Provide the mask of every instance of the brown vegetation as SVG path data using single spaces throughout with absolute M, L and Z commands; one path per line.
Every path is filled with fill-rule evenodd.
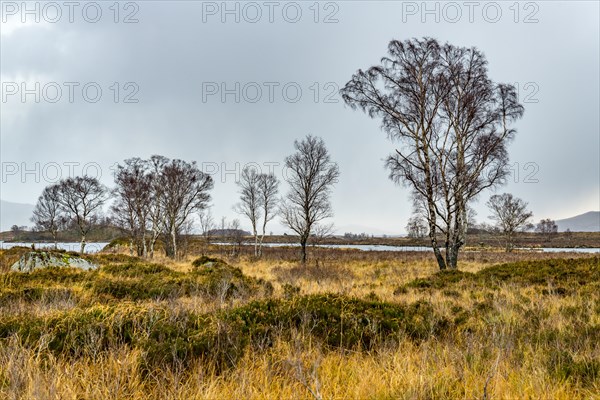
M 209 255 L 174 262 L 163 258 L 151 263 L 119 253 L 88 256 L 102 266 L 97 272 L 52 268 L 28 274 L 0 273 L 0 398 L 29 399 L 126 398 L 131 399 L 284 398 L 593 398 L 600 390 L 600 259 L 590 254 L 500 253 L 465 253 L 459 271 L 439 272 L 429 252 L 374 253 L 346 250 L 314 249 L 306 267 L 296 263 L 298 248 L 268 248 L 262 260 L 249 256 L 226 257 L 227 249 L 211 246 Z M 2 263 L 18 254 L 18 249 L 0 253 Z

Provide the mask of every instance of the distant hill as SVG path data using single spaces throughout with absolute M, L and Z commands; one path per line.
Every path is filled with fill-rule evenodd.
M 0 200 L 0 231 L 9 231 L 12 225 L 25 226 L 31 226 L 32 222 L 30 220 L 35 205 L 9 202 L 8 201 Z
M 556 222 L 559 232 L 563 232 L 568 229 L 573 232 L 600 232 L 600 211 L 591 211 L 586 213 L 569 218 L 558 220 Z

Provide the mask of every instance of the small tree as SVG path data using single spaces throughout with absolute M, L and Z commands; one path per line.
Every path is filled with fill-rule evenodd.
M 427 226 L 424 220 L 421 216 L 417 215 L 413 215 L 408 221 L 407 226 L 406 224 L 406 229 L 408 233 L 408 237 L 418 239 L 424 238 L 427 233 Z
M 318 223 L 313 226 L 313 232 L 310 238 L 312 246 L 317 246 L 322 244 L 328 239 L 332 237 L 335 231 L 335 226 L 333 222 L 329 223 Z
M 233 242 L 232 246 L 233 248 L 233 255 L 238 255 L 241 253 L 242 245 L 244 241 L 244 232 L 241 228 L 241 224 L 238 218 L 231 220 L 229 228 L 230 235 Z
M 259 252 L 258 247 L 259 244 L 257 226 L 262 211 L 260 191 L 260 174 L 253 168 L 247 167 L 243 169 L 240 179 L 237 183 L 240 190 L 240 202 L 234 207 L 235 211 L 247 217 L 251 223 L 253 238 L 254 236 L 254 255 L 258 256 Z
M 175 159 L 164 164 L 157 183 L 162 190 L 161 201 L 161 208 L 164 216 L 163 221 L 167 255 L 173 258 L 178 258 L 177 241 L 183 227 L 192 213 L 206 208 L 210 198 L 209 192 L 213 187 L 213 181 L 210 176 L 199 170 L 195 162 L 189 163 L 185 161 Z
M 259 243 L 259 255 L 262 255 L 262 247 L 265 235 L 266 235 L 266 226 L 275 216 L 278 202 L 277 200 L 277 196 L 279 188 L 279 181 L 274 174 L 261 174 L 259 178 L 259 199 L 262 210 L 262 231 Z
M 152 155 L 149 161 L 149 178 L 151 183 L 148 213 L 148 222 L 151 235 L 149 242 L 149 252 L 150 258 L 154 258 L 154 252 L 156 243 L 162 231 L 165 224 L 164 199 L 165 195 L 165 188 L 163 187 L 161 177 L 165 166 L 169 160 L 165 157 L 158 155 Z
M 558 227 L 554 220 L 547 218 L 549 219 L 542 219 L 536 226 L 535 231 L 545 236 L 545 238 L 547 241 L 558 232 Z
M 528 227 L 529 220 L 533 214 L 527 210 L 527 203 L 519 198 L 513 197 L 513 194 L 505 193 L 500 195 L 494 195 L 488 200 L 487 205 L 492 213 L 489 218 L 495 221 L 497 226 L 504 236 L 506 243 L 506 252 L 512 252 L 514 245 L 514 236 L 518 231 Z
M 211 231 L 214 229 L 215 225 L 214 219 L 210 209 L 205 209 L 207 210 L 202 210 L 198 213 L 201 231 L 206 243 L 209 244 L 211 237 Z
M 57 243 L 58 231 L 66 224 L 66 218 L 62 211 L 59 199 L 60 194 L 58 185 L 52 185 L 45 188 L 39 198 L 33 211 L 33 215 L 31 219 L 37 229 L 44 231 L 48 231 L 52 236 L 55 249 L 57 248 Z
M 87 176 L 64 179 L 58 185 L 58 190 L 59 194 L 58 199 L 62 209 L 76 225 L 81 235 L 81 242 L 80 253 L 84 253 L 86 242 L 86 237 L 94 222 L 98 216 L 102 206 L 106 200 L 107 189 L 95 178 Z
M 301 249 L 301 262 L 306 263 L 306 245 L 315 223 L 332 216 L 332 210 L 329 198 L 333 184 L 337 182 L 339 171 L 337 164 L 331 162 L 330 156 L 323 140 L 309 135 L 302 140 L 293 142 L 296 152 L 285 159 L 285 165 L 288 171 L 287 179 L 291 189 L 282 201 L 280 209 L 283 223 L 299 235 Z
M 150 208 L 153 194 L 152 191 L 152 177 L 150 167 L 147 161 L 136 158 L 125 160 L 124 165 L 118 165 L 114 175 L 116 187 L 113 191 L 115 201 L 111 208 L 115 223 L 125 229 L 130 234 L 130 248 L 133 252 L 134 245 L 137 251 L 137 255 L 146 257 L 148 252 L 147 245 L 147 237 Z
M 572 239 L 573 234 L 571 230 L 570 229 L 566 229 L 565 232 L 565 238 L 569 241 L 573 240 Z

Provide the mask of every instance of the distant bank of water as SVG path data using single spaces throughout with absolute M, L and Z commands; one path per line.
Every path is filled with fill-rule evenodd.
M 587 253 L 600 253 L 600 248 L 520 248 L 519 250 L 539 251 L 544 252 L 566 252 Z
M 345 245 L 337 244 L 319 244 L 315 247 L 355 249 L 365 251 L 432 251 L 431 247 L 425 246 L 404 246 L 382 245 L 369 245 L 349 244 Z M 533 249 L 523 248 L 521 250 L 544 252 L 566 252 L 589 253 L 600 253 L 600 248 L 531 248 Z M 263 246 L 268 247 L 281 247 L 288 246 L 295 247 L 300 245 L 297 243 L 264 243 Z M 232 245 L 232 243 L 212 243 L 218 245 Z M 244 246 L 254 246 L 250 243 L 245 243 Z M 308 245 L 309 249 L 312 245 Z
M 423 246 L 402 246 L 380 245 L 371 245 L 349 244 L 345 245 L 335 244 L 320 244 L 315 247 L 332 248 L 338 248 L 355 249 L 363 251 L 431 251 L 431 247 Z M 522 250 L 538 252 L 565 252 L 588 253 L 600 253 L 600 248 L 521 248 L 517 250 Z M 31 247 L 34 243 L 36 248 L 53 248 L 54 244 L 50 243 L 14 242 L 6 242 L 0 241 L 0 249 L 7 249 L 17 246 Z M 86 244 L 85 253 L 95 253 L 101 251 L 109 242 L 94 242 Z M 80 247 L 80 242 L 58 242 L 58 248 L 70 251 L 79 251 Z M 264 243 L 263 246 L 270 247 L 299 246 L 299 243 Z M 217 243 L 212 244 L 221 245 L 232 245 L 232 243 Z M 254 245 L 250 243 L 243 244 L 249 247 Z M 313 245 L 308 245 L 309 248 Z
M 0 241 L 0 249 L 6 250 L 17 246 L 31 247 L 33 243 L 37 249 L 47 248 L 51 249 L 54 248 L 54 243 L 49 243 L 45 242 L 41 243 L 25 242 L 8 242 Z M 109 242 L 91 242 L 86 244 L 85 249 L 85 253 L 95 253 L 101 251 Z M 56 244 L 58 248 L 68 251 L 80 251 L 80 242 L 60 242 Z

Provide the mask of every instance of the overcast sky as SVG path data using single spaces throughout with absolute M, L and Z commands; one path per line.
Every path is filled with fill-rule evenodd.
M 475 46 L 484 52 L 489 62 L 489 76 L 495 81 L 517 84 L 526 115 L 516 125 L 518 133 L 509 150 L 515 173 L 510 183 L 496 192 L 510 192 L 528 202 L 535 218 L 564 218 L 600 208 L 599 43 L 599 2 L 475 2 L 435 3 L 382 1 L 294 2 L 228 2 L 225 8 L 222 2 L 156 1 L 78 3 L 28 3 L 26 11 L 20 2 L 3 2 L 0 26 L 0 79 L 3 83 L 0 115 L 2 178 L 1 199 L 8 201 L 34 204 L 43 187 L 61 177 L 86 172 L 112 186 L 111 165 L 130 157 L 156 154 L 195 161 L 215 178 L 212 213 L 217 217 L 240 218 L 245 228 L 250 225 L 231 210 L 238 197 L 235 179 L 245 164 L 255 163 L 282 176 L 283 158 L 293 151 L 293 141 L 308 134 L 322 136 L 342 174 L 331 198 L 338 232 L 401 233 L 411 213 L 409 191 L 390 182 L 382 161 L 394 148 L 375 120 L 344 105 L 337 92 L 359 68 L 368 68 L 385 55 L 389 40 L 428 36 L 460 46 Z M 486 201 L 493 192 L 485 192 L 475 206 L 480 221 L 487 220 Z M 275 221 L 270 228 L 279 233 L 284 229 Z

